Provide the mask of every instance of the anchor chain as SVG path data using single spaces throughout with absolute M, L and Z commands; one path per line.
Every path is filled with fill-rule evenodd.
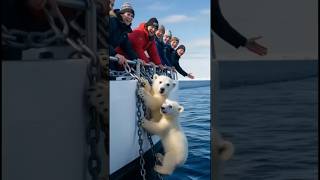
M 142 115 L 141 111 L 142 99 L 138 94 L 138 89 L 137 87 L 136 94 L 137 102 L 136 106 L 137 110 L 136 108 L 138 127 L 138 138 L 139 148 L 140 162 L 139 160 L 140 166 L 140 175 L 142 176 L 143 180 L 146 180 L 146 171 L 144 167 L 145 165 L 145 161 L 143 157 L 144 152 L 142 146 L 143 146 L 142 129 Z M 138 83 L 138 88 L 139 86 L 139 81 Z

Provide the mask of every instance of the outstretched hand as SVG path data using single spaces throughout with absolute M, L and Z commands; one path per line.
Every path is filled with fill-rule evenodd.
M 263 46 L 256 42 L 256 40 L 263 38 L 262 37 L 262 36 L 257 36 L 259 37 L 254 37 L 247 39 L 247 42 L 245 46 L 248 50 L 261 56 L 263 56 L 267 54 L 267 48 Z
M 186 76 L 190 78 L 190 79 L 194 79 L 194 75 L 193 77 L 192 73 L 190 73 Z

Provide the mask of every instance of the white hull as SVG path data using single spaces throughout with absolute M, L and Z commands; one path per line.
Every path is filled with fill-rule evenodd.
M 89 116 L 86 104 L 85 94 L 88 84 L 86 71 L 88 61 L 80 59 L 76 60 L 28 61 L 2 61 L 2 158 L 2 179 L 7 180 L 26 179 L 39 180 L 44 178 L 48 180 L 68 180 L 73 179 L 82 180 L 89 179 L 87 166 L 89 150 L 86 141 L 86 130 Z M 110 81 L 110 175 L 139 157 L 139 147 L 138 143 L 135 96 L 136 81 Z M 144 132 L 144 143 L 143 148 L 145 152 L 151 148 Z M 160 140 L 154 135 L 153 140 L 155 145 Z M 104 145 L 100 144 L 100 152 L 102 155 Z M 176 100 L 174 91 L 172 98 Z
M 136 87 L 137 81 L 133 80 L 128 81 L 111 81 L 110 84 L 110 175 L 134 160 L 139 157 L 139 152 L 138 135 L 137 131 L 138 129 L 136 115 Z M 147 138 L 146 133 L 143 133 L 143 148 L 144 152 L 151 148 Z M 156 136 L 152 136 L 154 144 L 158 143 L 160 139 Z M 170 98 L 176 99 L 176 94 L 174 90 Z

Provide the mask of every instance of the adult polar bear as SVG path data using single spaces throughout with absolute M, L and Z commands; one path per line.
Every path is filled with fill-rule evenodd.
M 181 112 L 183 112 L 184 108 L 174 101 L 167 99 L 161 107 L 160 111 L 162 115 L 160 121 L 156 122 L 152 120 L 148 120 L 144 119 L 142 122 L 142 127 L 146 129 L 150 133 L 157 135 L 161 137 L 161 141 L 164 148 L 165 156 L 157 152 L 157 157 L 162 164 L 162 166 L 158 165 L 154 166 L 154 170 L 161 174 L 168 175 L 172 174 L 176 167 L 184 164 L 187 158 L 188 154 L 188 144 L 187 139 L 178 121 L 178 117 Z
M 151 110 L 151 114 L 153 121 L 157 122 L 161 119 L 160 108 L 161 106 L 165 101 L 168 97 L 171 91 L 175 88 L 176 84 L 171 78 L 167 77 L 168 76 L 154 74 L 153 79 L 152 85 L 151 87 L 147 80 L 143 79 L 143 87 L 139 88 L 138 93 L 140 97 L 144 100 L 146 107 L 150 109 Z

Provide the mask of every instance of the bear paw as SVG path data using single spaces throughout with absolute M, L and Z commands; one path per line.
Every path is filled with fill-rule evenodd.
M 164 157 L 161 153 L 157 153 L 156 156 L 157 161 L 158 161 L 162 164 Z
M 168 175 L 172 174 L 172 171 L 169 170 L 163 167 L 164 166 L 155 165 L 154 170 L 155 171 L 159 173 L 160 174 L 164 175 Z

